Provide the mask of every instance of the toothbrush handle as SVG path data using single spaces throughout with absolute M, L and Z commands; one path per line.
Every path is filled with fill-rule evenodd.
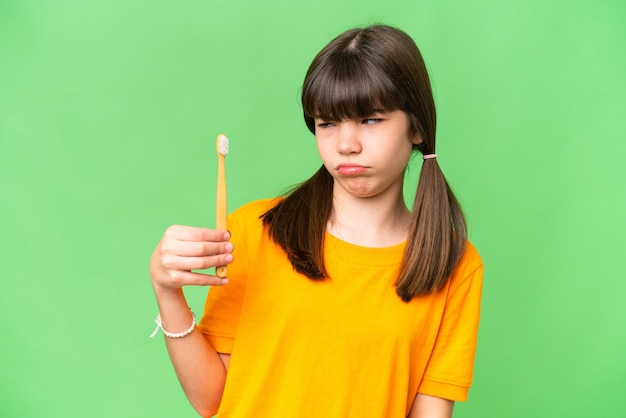
M 217 185 L 216 208 L 216 229 L 221 230 L 227 230 L 227 201 L 225 167 L 225 156 L 218 153 L 218 168 Z M 216 266 L 216 276 L 221 277 L 226 277 L 227 273 L 227 265 L 222 266 Z

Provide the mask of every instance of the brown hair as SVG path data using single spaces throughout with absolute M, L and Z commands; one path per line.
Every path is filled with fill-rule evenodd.
M 404 31 L 385 25 L 375 25 L 350 30 L 338 36 L 319 52 L 308 69 L 303 85 L 302 102 L 305 122 L 311 132 L 315 133 L 314 117 L 332 121 L 369 117 L 381 109 L 386 111 L 401 110 L 407 113 L 409 120 L 409 135 L 419 135 L 422 141 L 413 148 L 424 154 L 435 153 L 436 111 L 428 74 L 421 53 L 412 39 Z M 446 282 L 465 249 L 467 233 L 464 215 L 435 158 L 423 162 L 412 210 L 408 238 L 396 287 L 397 294 L 405 301 L 437 290 Z M 327 277 L 323 261 L 323 243 L 326 225 L 332 210 L 333 178 L 323 165 L 311 178 L 289 192 L 286 198 L 262 216 L 271 238 L 283 248 L 295 270 L 314 280 L 322 280 Z

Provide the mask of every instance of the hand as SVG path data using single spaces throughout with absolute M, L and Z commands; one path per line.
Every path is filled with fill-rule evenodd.
M 209 229 L 176 225 L 168 228 L 152 255 L 150 262 L 150 275 L 155 291 L 179 290 L 185 285 L 215 286 L 227 284 L 228 280 L 219 278 L 211 274 L 193 272 L 192 270 L 200 270 L 228 264 L 233 261 L 233 245 L 229 242 L 230 236 L 228 232 Z

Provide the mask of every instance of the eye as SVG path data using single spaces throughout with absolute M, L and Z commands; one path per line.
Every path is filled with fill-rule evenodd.
M 368 118 L 362 120 L 362 124 L 371 125 L 379 123 L 379 122 L 383 120 L 380 118 Z
M 327 128 L 335 125 L 333 124 L 335 123 L 329 122 L 319 121 L 316 126 L 320 128 Z

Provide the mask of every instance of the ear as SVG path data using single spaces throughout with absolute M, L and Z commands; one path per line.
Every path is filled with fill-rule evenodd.
M 418 145 L 422 143 L 423 141 L 423 140 L 419 134 L 415 134 L 411 140 L 411 141 L 413 144 L 414 145 Z

